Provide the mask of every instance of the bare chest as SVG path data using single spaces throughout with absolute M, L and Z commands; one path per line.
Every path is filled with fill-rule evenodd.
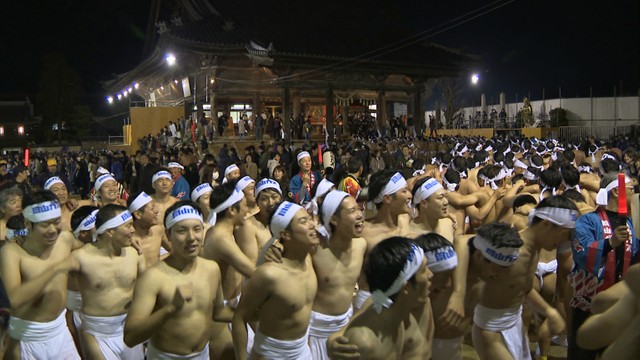
M 101 291 L 115 288 L 132 289 L 137 278 L 138 267 L 137 264 L 137 256 L 127 255 L 125 256 L 111 258 L 99 256 L 89 256 L 81 260 L 81 284 L 85 287 L 95 290 Z

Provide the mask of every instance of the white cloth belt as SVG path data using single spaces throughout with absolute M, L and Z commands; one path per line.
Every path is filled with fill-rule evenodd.
M 309 337 L 322 337 L 327 338 L 345 326 L 348 322 L 353 313 L 353 308 L 349 306 L 349 309 L 344 313 L 340 315 L 328 315 L 313 311 L 311 313 L 309 332 Z
M 37 322 L 25 320 L 12 316 L 10 317 L 9 326 L 9 333 L 11 337 L 17 340 L 29 342 L 40 342 L 50 340 L 50 339 L 67 330 L 66 317 L 65 319 L 66 309 L 55 319 L 48 322 Z
M 255 335 L 253 351 L 254 352 L 267 359 L 288 360 L 312 360 L 311 353 L 308 344 L 308 333 L 296 340 L 279 340 L 264 335 L 258 330 Z
M 479 304 L 475 306 L 474 317 L 474 324 L 485 331 L 496 332 L 501 333 L 504 343 L 514 359 L 523 360 L 530 360 L 531 356 L 529 350 L 528 340 L 524 335 L 522 323 L 522 306 L 503 309 L 494 309 L 488 308 Z
M 164 352 L 160 350 L 153 346 L 152 342 L 148 342 L 147 351 L 146 355 L 147 359 L 152 360 L 209 360 L 209 343 L 205 344 L 204 349 L 199 352 L 186 355 L 180 355 Z
M 88 333 L 97 337 L 123 337 L 124 326 L 127 315 L 126 313 L 121 315 L 106 317 L 102 317 L 90 316 L 83 313 L 81 315 L 83 330 Z

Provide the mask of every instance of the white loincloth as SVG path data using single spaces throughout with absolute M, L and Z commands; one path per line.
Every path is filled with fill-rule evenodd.
M 9 323 L 9 333 L 12 338 L 20 341 L 21 359 L 35 359 L 42 360 L 46 359 L 67 360 L 81 360 L 72 337 L 68 329 L 65 316 L 67 310 L 63 310 L 59 316 L 54 320 L 45 323 L 24 320 L 11 316 Z
M 209 344 L 207 343 L 202 351 L 195 353 L 187 355 L 180 355 L 164 352 L 155 348 L 151 342 L 149 342 L 147 347 L 146 358 L 148 360 L 209 360 Z
M 371 296 L 371 292 L 364 290 L 358 290 L 357 292 L 354 306 L 355 310 L 359 310 L 363 305 L 366 300 Z
M 491 309 L 479 304 L 475 306 L 474 317 L 474 324 L 483 330 L 493 332 L 497 332 L 501 333 L 505 346 L 515 360 L 530 360 L 531 357 L 527 335 L 525 337 L 522 321 L 522 305 L 517 307 L 502 309 Z
M 543 279 L 545 275 L 550 274 L 556 273 L 558 265 L 556 258 L 552 261 L 547 263 L 542 262 L 538 262 L 537 267 L 535 274 L 539 278 L 541 288 L 543 285 Z
M 82 320 L 81 319 L 80 314 L 82 307 L 82 300 L 81 293 L 78 291 L 67 290 L 67 297 L 66 308 L 70 311 L 72 311 L 73 322 L 76 328 L 80 328 Z
M 247 356 L 249 356 L 253 347 L 254 342 L 255 332 L 247 322 L 246 326 L 247 330 Z M 239 304 L 240 300 L 242 294 L 239 294 L 234 298 L 230 300 L 223 300 L 224 305 L 229 307 L 235 310 Z M 228 325 L 230 331 L 232 331 L 232 325 L 230 322 Z
M 255 335 L 254 345 L 252 351 L 268 360 L 312 360 L 311 353 L 308 344 L 308 332 L 302 337 L 296 340 L 278 340 L 264 335 L 258 330 Z
M 431 360 L 462 360 L 461 347 L 463 341 L 463 337 L 456 337 L 458 338 L 447 339 L 433 338 L 432 345 L 432 355 Z
M 349 320 L 353 313 L 353 309 L 351 306 L 344 314 L 335 316 L 323 314 L 312 310 L 311 315 L 309 331 L 309 345 L 313 360 L 329 360 L 326 346 L 327 338 L 348 324 Z
M 101 317 L 91 316 L 81 313 L 82 323 L 82 330 L 94 337 L 103 355 L 105 360 L 144 360 L 144 351 L 141 343 L 130 349 L 124 342 L 123 334 L 124 332 L 124 326 L 127 314 L 109 317 Z

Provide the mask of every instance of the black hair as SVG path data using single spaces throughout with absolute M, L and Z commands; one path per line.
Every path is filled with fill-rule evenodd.
M 562 196 L 579 203 L 586 203 L 586 198 L 579 192 L 575 189 L 571 189 L 564 191 L 562 194 Z
M 202 211 L 198 204 L 190 200 L 180 200 L 175 203 L 168 208 L 166 210 L 164 215 L 163 213 L 163 224 L 166 228 L 166 214 L 170 213 L 183 206 L 189 206 L 193 208 L 202 216 Z
M 562 183 L 562 176 L 559 171 L 550 168 L 543 170 L 540 174 L 539 181 L 540 179 L 540 184 L 548 187 L 557 189 Z
M 376 290 L 387 291 L 398 277 L 400 273 L 403 269 L 412 250 L 412 240 L 405 237 L 395 236 L 383 240 L 374 247 L 369 254 L 366 263 L 364 264 L 363 271 L 366 277 L 371 293 Z M 409 279 L 409 282 L 415 282 L 415 275 Z M 389 296 L 390 299 L 395 300 L 396 294 Z
M 467 170 L 468 169 L 467 165 L 467 161 L 465 157 L 461 156 L 457 156 L 453 158 L 452 163 L 452 164 L 455 169 L 456 170 L 461 173 Z
M 520 248 L 523 244 L 523 242 L 516 228 L 515 228 L 508 224 L 500 222 L 494 222 L 482 226 L 476 231 L 477 235 L 487 240 L 494 248 L 502 248 L 506 247 L 511 248 Z M 473 243 L 473 238 L 468 243 L 470 249 L 470 253 L 473 253 L 476 249 Z
M 348 159 L 346 166 L 349 173 L 354 173 L 358 172 L 363 165 L 362 161 L 359 157 L 355 156 L 353 156 Z
M 227 183 L 214 187 L 210 197 L 209 206 L 211 211 L 228 199 L 233 193 L 236 189 L 235 186 L 235 182 L 227 182 Z M 226 216 L 228 210 L 232 208 L 239 211 L 240 205 L 241 200 L 231 205 L 229 208 L 228 208 L 216 214 L 219 220 Z
M 396 172 L 395 170 L 388 169 L 384 169 L 377 172 L 371 176 L 368 189 L 368 199 L 375 199 L 379 195 L 390 180 Z M 382 206 L 381 202 L 375 205 L 378 208 Z
M 575 154 L 571 149 L 567 149 L 562 153 L 564 158 L 568 160 L 570 163 L 574 161 L 575 159 Z
M 435 232 L 431 232 L 419 236 L 414 239 L 415 243 L 422 248 L 424 252 L 434 251 L 440 249 L 447 247 L 453 247 L 453 244 L 441 235 Z
M 574 166 L 568 165 L 569 166 L 562 167 L 561 170 L 561 175 L 564 182 L 567 186 L 574 187 L 578 185 L 579 185 L 580 178 L 580 174 L 579 172 Z
M 533 155 L 532 157 L 531 155 L 530 161 L 531 165 L 534 165 L 538 167 L 543 165 L 544 163 L 542 157 L 538 155 Z
M 96 229 L 103 225 L 105 223 L 113 218 L 119 213 L 127 210 L 127 208 L 123 206 L 115 204 L 108 204 L 102 207 L 101 207 L 96 217 L 96 221 L 95 225 Z
M 536 201 L 535 197 L 529 194 L 524 194 L 517 196 L 514 201 L 512 209 L 515 211 L 517 208 L 527 204 L 537 205 L 537 201 Z
M 89 205 L 86 205 L 81 207 L 74 211 L 71 217 L 70 222 L 71 228 L 73 232 L 77 227 L 81 225 L 82 220 L 91 214 L 91 212 L 95 211 L 95 210 L 99 209 L 98 207 Z
M 550 196 L 541 201 L 535 209 L 549 208 L 547 207 L 567 209 L 571 210 L 578 211 L 578 209 L 574 203 L 566 197 L 562 196 Z M 533 226 L 537 224 L 543 220 L 542 218 L 534 217 L 530 225 Z
M 26 227 L 23 214 L 19 214 L 11 217 L 7 220 L 6 224 L 6 228 L 9 229 L 14 230 L 18 230 L 25 229 Z
M 31 205 L 46 202 L 58 202 L 57 196 L 49 190 L 39 190 L 29 194 L 25 194 L 22 199 L 22 207 L 23 209 Z
M 461 177 L 459 172 L 451 168 L 448 168 L 444 176 L 449 183 L 453 184 L 454 183 L 459 185 L 461 181 Z
M 620 166 L 618 161 L 608 158 L 601 161 L 600 165 L 604 171 L 604 173 L 616 172 L 616 173 L 620 171 Z

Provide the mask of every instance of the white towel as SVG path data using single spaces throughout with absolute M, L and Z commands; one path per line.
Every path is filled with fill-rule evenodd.
M 538 262 L 536 271 L 535 275 L 539 278 L 540 282 L 540 286 L 542 287 L 544 282 L 543 281 L 544 276 L 548 274 L 552 274 L 556 272 L 557 271 L 558 263 L 556 259 L 555 259 L 550 262 L 546 263 L 542 262 Z
M 21 358 L 25 359 L 34 359 L 43 360 L 47 359 L 66 360 L 80 360 L 80 357 L 67 327 L 65 315 L 67 310 L 63 310 L 59 316 L 54 320 L 45 323 L 24 320 L 11 316 L 9 323 L 9 333 L 12 338 L 20 341 Z
M 258 330 L 255 335 L 253 350 L 252 351 L 268 360 L 312 360 L 311 353 L 308 344 L 308 332 L 301 338 L 294 340 L 280 340 L 265 336 Z
M 195 353 L 187 355 L 180 355 L 169 353 L 163 352 L 154 347 L 152 343 L 149 341 L 147 348 L 146 356 L 147 360 L 209 360 L 209 344 L 207 343 L 202 351 Z
M 514 359 L 523 360 L 530 360 L 531 356 L 529 348 L 528 339 L 525 335 L 522 322 L 522 306 L 504 309 L 491 309 L 479 304 L 475 306 L 474 317 L 474 324 L 485 331 L 496 332 L 501 333 L 504 343 Z
M 463 337 L 456 337 L 458 338 L 447 339 L 433 338 L 432 345 L 432 355 L 431 360 L 462 360 L 461 348 Z
M 127 314 L 109 317 L 101 317 L 91 316 L 81 313 L 82 325 L 82 329 L 87 333 L 93 336 L 98 344 L 105 360 L 144 360 L 144 353 L 142 343 L 130 349 L 124 342 L 123 334 L 124 332 L 124 325 Z
M 309 330 L 309 345 L 313 360 L 329 360 L 326 346 L 327 338 L 348 324 L 349 320 L 353 313 L 353 308 L 351 307 L 343 314 L 334 316 L 312 311 Z
M 81 293 L 78 291 L 67 290 L 67 297 L 66 308 L 71 311 L 72 311 L 73 315 L 73 321 L 76 328 L 81 328 L 81 319 L 80 314 L 82 307 L 82 300 Z
M 356 296 L 354 307 L 357 311 L 358 310 L 362 307 L 364 303 L 371 295 L 372 294 L 368 291 L 364 290 L 358 290 Z

